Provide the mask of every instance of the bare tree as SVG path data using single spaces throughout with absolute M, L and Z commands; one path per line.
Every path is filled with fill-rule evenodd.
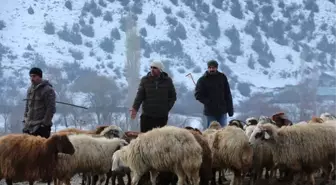
M 127 94 L 128 94 L 126 101 L 126 107 L 131 107 L 137 92 L 137 88 L 140 80 L 139 78 L 140 66 L 140 59 L 141 53 L 140 42 L 140 38 L 138 34 L 136 22 L 132 17 L 130 14 L 126 19 L 126 57 L 125 70 L 125 74 L 128 84 Z M 127 117 L 126 124 L 130 124 L 130 126 L 132 130 L 139 130 L 139 126 L 136 121 L 136 119 L 134 120 L 129 120 L 128 115 L 125 117 Z
M 106 122 L 111 122 L 111 118 L 112 114 L 116 109 L 116 108 L 122 99 L 123 98 L 117 85 L 115 81 L 105 76 L 99 75 L 93 71 L 92 71 L 83 76 L 79 77 L 75 82 L 72 87 L 72 92 L 79 92 L 84 93 L 84 97 L 86 101 L 90 104 L 91 108 L 90 109 L 96 116 L 98 124 L 100 125 Z
M 320 72 L 317 65 L 316 60 L 314 60 L 314 67 L 313 69 L 309 69 L 309 67 L 304 65 L 305 61 L 301 59 L 301 63 L 302 67 L 300 68 L 301 80 L 297 86 L 297 91 L 299 95 L 300 99 L 299 106 L 298 105 L 300 112 L 300 120 L 308 120 L 310 119 L 312 115 L 316 115 L 317 113 L 317 91 Z
M 258 93 L 254 94 L 248 99 L 239 104 L 239 105 L 237 108 L 238 112 L 240 112 L 243 114 L 238 118 L 244 120 L 248 117 L 249 117 L 253 116 L 258 117 L 261 115 L 270 116 L 277 112 L 283 111 L 281 109 L 281 108 L 270 103 L 269 100 L 265 99 L 265 95 L 264 95 L 261 93 Z
M 70 103 L 71 102 L 71 98 L 67 94 L 69 91 L 69 86 L 68 81 L 65 75 L 65 74 L 62 73 L 62 69 L 56 66 L 48 66 L 47 70 L 46 71 L 46 75 L 48 79 L 53 86 L 54 90 L 55 90 L 58 101 L 66 102 Z M 57 113 L 61 115 L 64 126 L 67 127 L 69 126 L 68 121 L 68 117 L 70 114 L 70 110 L 74 108 L 71 107 L 57 104 Z

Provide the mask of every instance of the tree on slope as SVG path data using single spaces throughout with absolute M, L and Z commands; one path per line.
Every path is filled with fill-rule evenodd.
M 141 51 L 140 44 L 140 37 L 138 34 L 136 23 L 134 19 L 133 19 L 131 15 L 129 15 L 126 19 L 126 51 L 125 70 L 125 74 L 128 84 L 128 95 L 126 101 L 126 105 L 127 107 L 131 107 L 134 99 L 136 95 L 139 82 L 140 62 Z M 128 126 L 130 126 L 132 130 L 134 129 L 138 129 L 138 123 L 137 125 L 135 120 L 128 120 L 127 122 Z M 127 115 L 127 119 L 129 119 L 129 116 Z

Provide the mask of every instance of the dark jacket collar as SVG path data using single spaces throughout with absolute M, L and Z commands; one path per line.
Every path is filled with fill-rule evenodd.
M 215 76 L 224 75 L 224 74 L 218 71 L 216 73 L 212 74 L 211 74 L 207 71 L 202 75 L 205 77 Z
M 159 78 L 160 79 L 165 79 L 169 78 L 169 75 L 165 72 L 161 72 Z M 149 77 L 153 77 L 151 73 L 152 72 L 148 72 L 146 76 L 148 78 Z

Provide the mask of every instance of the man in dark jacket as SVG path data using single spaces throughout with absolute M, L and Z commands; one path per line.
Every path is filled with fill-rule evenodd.
M 218 121 L 222 126 L 226 126 L 227 122 L 227 112 L 230 117 L 234 115 L 232 97 L 229 84 L 226 75 L 222 73 L 217 70 L 219 64 L 214 60 L 208 61 L 208 69 L 202 77 L 200 77 L 196 84 L 195 95 L 196 100 L 200 101 L 204 106 L 204 114 L 207 118 L 207 124 L 208 128 L 212 121 Z
M 42 80 L 42 70 L 38 68 L 32 68 L 29 73 L 32 85 L 27 89 L 27 97 L 24 114 L 24 127 L 23 132 L 29 134 L 43 137 L 48 138 L 50 135 L 52 124 L 52 118 L 56 111 L 56 107 L 55 102 L 56 96 L 55 92 L 50 83 L 46 80 Z
M 176 93 L 174 85 L 171 78 L 168 75 L 168 74 L 162 71 L 164 65 L 160 62 L 151 62 L 151 71 L 145 76 L 141 79 L 135 99 L 133 105 L 131 109 L 131 118 L 134 120 L 139 109 L 142 103 L 142 113 L 140 117 L 140 132 L 146 132 L 156 127 L 162 127 L 166 125 L 168 120 L 168 115 L 176 100 Z

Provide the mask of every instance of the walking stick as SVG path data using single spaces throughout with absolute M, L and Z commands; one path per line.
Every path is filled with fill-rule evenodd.
M 58 101 L 54 101 L 57 103 L 71 106 L 84 109 L 89 109 L 87 107 L 76 105 L 64 102 Z M 23 99 L 23 101 L 32 100 L 30 99 Z
M 195 86 L 196 84 L 196 82 L 195 82 L 191 73 L 189 73 L 185 76 L 188 77 L 190 77 L 194 84 Z

